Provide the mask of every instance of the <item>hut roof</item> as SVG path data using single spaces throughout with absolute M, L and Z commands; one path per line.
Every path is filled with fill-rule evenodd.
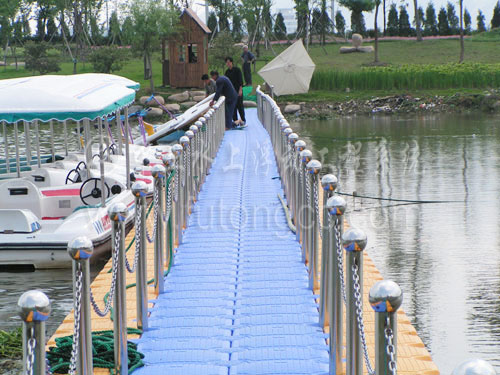
M 205 33 L 209 34 L 212 32 L 211 31 L 207 26 L 198 16 L 192 9 L 188 8 L 186 8 L 181 15 L 181 18 L 185 13 L 187 14 L 194 20 Z

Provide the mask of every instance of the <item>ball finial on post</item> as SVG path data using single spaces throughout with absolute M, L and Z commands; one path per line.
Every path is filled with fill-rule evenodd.
M 363 251 L 367 244 L 367 237 L 365 233 L 361 230 L 356 228 L 351 228 L 343 234 L 342 238 L 343 244 L 345 250 L 350 252 L 355 251 Z
M 372 286 L 369 292 L 369 301 L 372 308 L 377 312 L 394 312 L 398 310 L 402 303 L 403 299 L 403 294 L 401 289 L 398 284 L 392 281 L 388 280 L 379 281 Z
M 78 236 L 70 241 L 67 247 L 67 251 L 71 258 L 77 261 L 82 260 L 88 259 L 92 256 L 94 248 L 92 241 L 88 237 L 84 236 Z

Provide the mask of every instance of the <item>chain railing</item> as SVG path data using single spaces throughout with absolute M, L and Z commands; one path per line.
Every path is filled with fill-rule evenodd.
M 163 280 L 166 274 L 164 270 L 166 251 L 169 270 L 173 261 L 174 246 L 182 242 L 182 234 L 190 209 L 207 174 L 224 134 L 224 98 L 222 98 L 190 128 L 191 136 L 164 152 L 158 148 L 155 157 L 161 162 L 152 165 L 151 174 L 154 178 L 153 204 L 154 210 L 154 226 L 152 237 L 147 232 L 146 200 L 150 192 L 145 182 L 136 180 L 130 190 L 135 198 L 135 216 L 133 220 L 135 228 L 135 250 L 132 266 L 125 254 L 132 244 L 125 250 L 125 225 L 128 220 L 128 207 L 122 203 L 113 204 L 107 211 L 112 224 L 111 233 L 112 261 L 110 287 L 104 299 L 104 308 L 100 308 L 90 287 L 90 273 L 89 260 L 93 252 L 93 243 L 87 237 L 77 237 L 68 243 L 68 253 L 73 259 L 74 316 L 73 339 L 69 361 L 69 374 L 88 375 L 93 374 L 91 315 L 92 308 L 99 317 L 105 317 L 112 311 L 114 338 L 114 373 L 128 375 L 126 296 L 126 272 L 136 273 L 137 311 L 137 329 L 148 330 L 147 261 L 147 241 L 149 236 L 155 247 L 155 284 L 157 293 L 163 293 Z M 25 327 L 23 345 L 25 375 L 45 375 L 50 373 L 45 354 L 45 322 L 50 312 L 50 303 L 46 295 L 39 291 L 28 291 L 19 298 L 19 313 Z

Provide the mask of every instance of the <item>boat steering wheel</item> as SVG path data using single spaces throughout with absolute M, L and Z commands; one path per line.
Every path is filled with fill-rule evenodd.
M 86 164 L 83 160 L 77 164 L 76 168 L 70 170 L 67 175 L 65 180 L 65 184 L 69 184 L 67 182 L 76 183 L 82 182 L 82 177 L 80 173 L 80 171 L 84 168 L 85 169 L 87 168 Z M 79 167 L 83 165 L 82 169 Z
M 101 178 L 90 178 L 85 181 L 82 185 L 80 189 L 80 193 L 79 194 L 82 201 L 85 205 L 95 205 L 101 203 L 102 192 L 101 187 Z M 107 183 L 105 181 L 104 186 L 105 192 L 104 196 L 106 200 L 110 195 L 110 189 Z

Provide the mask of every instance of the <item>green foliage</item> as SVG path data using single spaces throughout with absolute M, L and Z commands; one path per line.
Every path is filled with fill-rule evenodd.
M 108 38 L 110 43 L 113 44 L 121 44 L 121 28 L 119 20 L 116 11 L 112 11 L 109 21 L 109 34 Z
M 217 17 L 219 21 L 219 31 L 226 30 L 230 30 L 230 26 L 229 21 L 232 17 L 235 12 L 237 3 L 230 0 L 208 0 L 210 6 L 215 10 Z
M 335 17 L 335 26 L 337 31 L 339 35 L 345 37 L 345 20 L 340 10 L 337 10 Z
M 492 29 L 500 27 L 500 1 L 497 1 L 497 2 L 493 10 L 493 15 L 491 21 L 491 27 Z
M 11 331 L 0 330 L 0 358 L 18 359 L 22 358 L 22 327 Z
M 477 23 L 477 31 L 480 32 L 485 32 L 486 30 L 485 21 L 485 17 L 481 10 L 478 10 L 478 14 L 476 19 Z
M 339 4 L 346 7 L 351 10 L 351 28 L 353 33 L 365 34 L 365 28 L 364 19 L 362 13 L 364 11 L 372 11 L 375 7 L 375 0 L 339 0 Z
M 367 67 L 355 72 L 350 72 L 333 70 L 323 71 L 315 71 L 310 85 L 311 89 L 330 90 L 336 90 L 348 88 L 359 90 L 426 89 L 469 88 L 477 88 L 496 87 L 500 86 L 500 64 L 461 63 L 463 64 L 448 64 L 438 65 L 434 64 L 410 65 L 405 65 L 398 67 Z
M 471 16 L 467 9 L 465 7 L 464 9 L 463 19 L 464 25 L 464 33 L 470 35 L 472 31 L 472 21 Z
M 274 35 L 280 40 L 284 40 L 287 36 L 287 31 L 283 15 L 280 11 L 276 17 L 274 27 Z
M 93 67 L 96 72 L 105 73 L 110 73 L 121 70 L 123 66 L 129 57 L 129 51 L 124 48 L 120 48 L 116 46 L 112 45 L 113 46 L 104 46 L 95 48 L 91 53 L 88 60 L 92 63 Z
M 447 14 L 448 22 L 450 30 L 450 34 L 455 35 L 459 33 L 459 19 L 456 14 L 454 5 L 450 2 L 448 0 L 447 7 Z
M 411 32 L 411 27 L 408 14 L 405 6 L 401 5 L 400 7 L 399 14 L 399 20 L 398 24 L 399 36 L 406 36 L 404 37 L 410 36 Z
M 132 19 L 129 15 L 124 20 L 122 26 L 122 30 L 121 34 L 122 44 L 126 45 L 130 45 L 133 43 L 134 35 L 134 27 Z
M 24 45 L 25 53 L 25 57 L 26 69 L 29 70 L 38 72 L 43 75 L 52 72 L 56 72 L 60 70 L 59 59 L 60 59 L 60 55 L 58 51 L 53 49 L 49 49 L 49 45 L 45 42 L 29 42 Z
M 307 19 L 310 15 L 309 14 L 310 10 L 309 5 L 309 0 L 294 0 L 295 6 L 296 15 L 297 23 L 297 37 L 302 37 L 303 39 L 306 35 L 306 29 Z
M 429 36 L 437 35 L 438 31 L 437 24 L 436 14 L 434 6 L 432 2 L 429 2 L 426 9 L 424 23 L 423 21 L 424 27 L 424 35 Z
M 225 69 L 225 57 L 229 56 L 233 58 L 235 64 L 241 60 L 241 49 L 235 46 L 234 40 L 230 32 L 226 30 L 218 33 L 214 39 L 212 47 L 210 49 L 209 58 L 209 62 L 210 66 L 219 69 L 220 75 Z
M 243 27 L 242 18 L 239 12 L 237 11 L 233 14 L 232 23 L 232 35 L 235 41 L 241 41 L 241 40 L 243 36 Z
M 392 3 L 389 10 L 388 17 L 386 32 L 388 36 L 397 36 L 399 32 L 399 21 L 398 12 L 395 4 L 393 3 Z
M 218 24 L 217 18 L 214 12 L 210 12 L 209 15 L 208 19 L 208 23 L 207 25 L 210 30 L 211 30 L 212 34 L 217 34 L 217 22 Z
M 356 10 L 352 10 L 351 13 L 351 29 L 352 33 L 357 33 L 363 35 L 367 34 L 366 33 L 366 29 L 364 19 L 362 12 Z
M 438 31 L 439 35 L 450 35 L 450 29 L 448 21 L 447 13 L 444 7 L 441 7 L 441 8 L 438 15 Z
M 418 13 L 419 17 L 420 25 L 424 25 L 425 21 L 425 14 L 423 8 L 419 6 L 418 9 Z M 416 27 L 416 17 L 414 17 L 413 25 Z

